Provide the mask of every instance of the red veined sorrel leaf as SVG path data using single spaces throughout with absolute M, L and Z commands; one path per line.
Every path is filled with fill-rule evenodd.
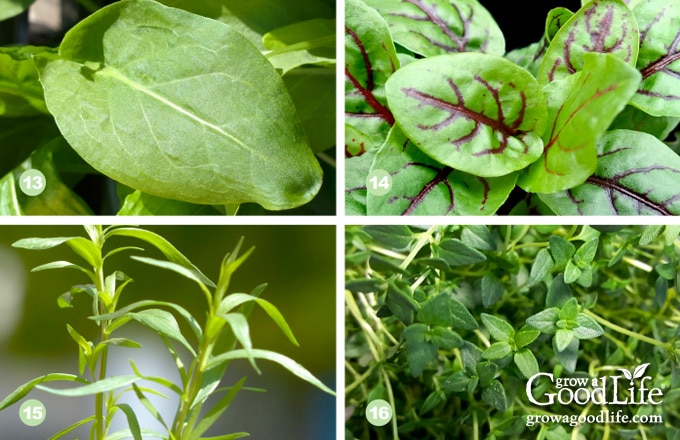
M 459 171 L 438 163 L 427 156 L 413 144 L 396 125 L 391 131 L 386 142 L 377 153 L 372 168 L 388 171 L 392 178 L 391 191 L 385 195 L 379 195 L 369 192 L 367 196 L 367 215 L 493 215 L 508 197 L 515 184 L 516 174 L 492 178 L 483 178 Z
M 365 3 L 377 9 L 388 22 L 395 42 L 416 53 L 427 57 L 449 53 L 466 52 L 480 52 L 501 55 L 505 52 L 505 42 L 502 32 L 488 11 L 476 0 L 458 0 L 454 2 L 449 0 L 365 0 Z
M 458 170 L 485 177 L 501 176 L 525 167 L 540 156 L 543 145 L 540 137 L 545 128 L 546 108 L 544 98 L 534 77 L 527 71 L 500 57 L 478 53 L 460 53 L 423 59 L 404 66 L 389 79 L 386 85 L 388 102 L 398 123 L 410 139 L 428 155 L 443 164 Z
M 594 174 L 588 178 L 584 184 L 564 192 L 539 196 L 557 215 L 680 215 L 680 158 L 662 142 L 650 134 L 628 130 L 613 130 L 602 136 L 598 142 L 598 165 Z
M 637 88 L 641 75 L 631 66 L 609 54 L 587 53 L 584 57 L 583 71 L 564 79 L 549 84 L 543 89 L 548 101 L 548 118 L 551 127 L 544 133 L 545 150 L 542 158 L 531 165 L 526 173 L 520 176 L 518 183 L 523 189 L 530 192 L 551 193 L 574 187 L 582 183 L 594 172 L 597 165 L 597 157 L 595 143 L 598 137 L 604 133 L 615 117 L 624 107 Z
M 629 64 L 634 65 L 638 54 L 638 30 L 636 22 L 630 10 L 619 0 L 595 0 L 582 7 L 557 33 L 552 40 L 548 49 L 544 56 L 537 79 L 542 84 L 568 76 L 580 70 L 583 65 L 583 54 L 591 52 L 610 53 Z
M 663 0 L 649 0 L 639 4 L 634 8 L 633 12 L 640 28 L 640 51 L 636 66 L 641 71 L 643 80 L 637 93 L 632 100 L 633 105 L 654 116 L 669 116 L 680 117 L 680 3 Z
M 387 107 L 384 86 L 387 79 L 399 66 L 399 61 L 386 23 L 376 10 L 367 6 L 361 0 L 348 0 L 346 4 L 345 23 L 345 107 L 347 122 L 372 138 L 377 146 L 382 143 L 394 121 L 392 114 Z

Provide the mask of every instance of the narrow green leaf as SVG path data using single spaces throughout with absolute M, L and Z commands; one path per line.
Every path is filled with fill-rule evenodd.
M 367 225 L 362 228 L 376 243 L 397 251 L 406 250 L 411 242 L 414 240 L 414 234 L 408 226 L 402 225 Z
M 28 8 L 35 0 L 0 0 L 0 21 L 2 21 L 20 14 Z
M 78 397 L 97 394 L 115 390 L 115 389 L 122 388 L 140 380 L 140 378 L 132 375 L 128 375 L 124 376 L 120 376 L 110 377 L 85 385 L 79 387 L 66 389 L 56 389 L 41 385 L 36 385 L 36 388 L 51 394 L 67 397 Z
M 385 304 L 393 314 L 397 318 L 407 325 L 412 323 L 414 316 L 418 309 L 418 303 L 413 299 L 413 295 L 408 284 L 400 279 L 391 278 L 388 282 L 388 286 L 385 300 Z
M 482 177 L 498 177 L 522 169 L 539 158 L 543 150 L 542 136 L 546 125 L 546 111 L 545 100 L 536 80 L 529 72 L 500 57 L 476 53 L 459 53 L 422 59 L 407 65 L 396 71 L 388 80 L 386 86 L 388 102 L 397 122 L 408 138 L 433 159 L 452 168 Z
M 227 314 L 218 314 L 217 316 L 229 324 L 236 338 L 243 348 L 249 355 L 248 359 L 252 366 L 258 374 L 262 374 L 257 366 L 252 355 L 252 343 L 250 337 L 249 326 L 246 318 L 242 315 L 238 313 L 229 313 Z
M 47 270 L 68 268 L 78 270 L 86 274 L 90 279 L 94 280 L 95 278 L 93 272 L 81 266 L 71 263 L 67 261 L 54 261 L 56 262 L 47 263 L 36 267 L 30 270 L 33 272 L 37 272 Z
M 497 340 L 503 342 L 509 342 L 513 340 L 515 335 L 515 332 L 512 326 L 505 320 L 490 314 L 482 313 L 481 315 L 481 319 L 484 325 L 487 329 L 492 337 Z
M 153 232 L 137 228 L 127 227 L 115 227 L 106 230 L 105 238 L 112 236 L 124 236 L 136 238 L 151 244 L 160 250 L 166 257 L 169 261 L 180 265 L 190 270 L 195 273 L 202 283 L 209 287 L 214 288 L 215 284 L 195 266 L 178 250 L 171 243 L 161 236 Z
M 138 312 L 130 312 L 126 316 L 146 326 L 162 335 L 166 336 L 179 342 L 195 357 L 196 353 L 194 349 L 184 337 L 174 316 L 169 312 L 159 309 L 149 309 Z
M 61 430 L 55 434 L 51 436 L 48 440 L 57 440 L 61 438 L 70 432 L 83 425 L 96 420 L 96 418 L 93 414 L 92 416 L 88 417 L 73 424 Z
M 212 298 L 211 293 L 198 275 L 193 271 L 179 264 L 167 261 L 153 259 L 146 257 L 132 256 L 131 259 L 154 266 L 169 270 L 177 273 L 197 283 L 207 299 L 208 304 L 210 304 Z
M 168 427 L 164 420 L 162 416 L 151 402 L 137 385 L 138 384 L 132 384 L 133 389 L 138 399 L 151 415 L 163 426 L 168 430 Z
M 538 363 L 533 353 L 529 349 L 525 348 L 515 353 L 514 358 L 514 362 L 520 371 L 527 379 L 540 372 L 539 368 Z
M 641 246 L 645 246 L 649 244 L 653 241 L 660 236 L 664 229 L 664 225 L 651 225 L 646 227 L 645 227 L 640 237 L 639 243 Z
M 106 438 L 108 440 L 123 440 L 131 438 L 133 436 L 130 429 L 126 429 L 110 434 L 108 434 Z M 142 438 L 147 439 L 153 439 L 151 438 L 160 439 L 167 439 L 167 435 L 148 429 L 142 428 L 140 431 Z
M 285 75 L 291 70 L 303 65 L 309 65 L 334 66 L 336 54 L 335 47 L 335 37 L 336 21 L 332 19 L 322 19 L 318 18 L 295 23 L 272 30 L 262 37 L 263 46 L 270 51 L 264 53 L 268 60 Z
M 425 414 L 433 409 L 438 405 L 445 400 L 445 396 L 442 396 L 442 391 L 434 391 L 430 393 L 421 406 L 419 410 L 419 414 Z
M 307 370 L 299 364 L 291 359 L 285 356 L 271 351 L 258 349 L 253 349 L 253 356 L 258 359 L 268 360 L 279 364 L 296 376 L 316 387 L 329 394 L 335 395 L 335 392 L 326 386 L 316 378 Z M 207 368 L 214 367 L 224 362 L 235 359 L 248 359 L 248 354 L 244 349 L 238 349 L 213 357 L 208 363 Z
M 132 408 L 128 404 L 124 403 L 119 403 L 115 406 L 124 412 L 128 421 L 128 425 L 131 433 L 134 440 L 142 440 L 142 437 L 138 420 L 136 414 Z
M 40 384 L 53 381 L 69 381 L 87 383 L 86 380 L 74 375 L 58 373 L 51 373 L 39 377 L 27 382 L 16 389 L 1 401 L 0 402 L 0 410 L 4 409 L 20 400 L 30 392 L 34 388 Z
M 34 250 L 41 250 L 50 249 L 58 246 L 76 237 L 52 237 L 50 238 L 29 238 L 21 239 L 13 243 L 11 247 L 20 248 Z
M 246 379 L 244 376 L 236 384 L 232 386 L 226 394 L 210 409 L 196 426 L 192 431 L 191 429 L 190 440 L 196 440 L 219 419 L 223 412 L 228 408 L 238 392 L 240 391 Z

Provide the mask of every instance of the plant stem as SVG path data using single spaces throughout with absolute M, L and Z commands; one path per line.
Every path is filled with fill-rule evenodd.
M 96 438 L 99 440 L 105 440 L 104 407 L 104 393 L 97 393 L 95 396 L 95 408 Z M 99 368 L 98 381 L 105 379 L 106 375 L 108 354 L 108 347 L 104 346 L 99 362 Z M 97 293 L 104 292 L 105 286 L 103 265 L 95 269 L 97 280 Z M 108 339 L 106 329 L 108 325 L 108 321 L 100 321 L 100 343 Z M 94 297 L 98 303 L 95 308 L 97 315 L 107 312 L 101 309 L 106 306 L 99 300 L 98 295 Z
M 668 344 L 656 340 L 649 337 L 636 332 L 631 331 L 617 325 L 599 316 L 587 309 L 582 312 L 591 317 L 601 324 L 608 327 L 613 330 L 618 332 L 635 338 L 643 342 L 666 349 L 668 348 Z

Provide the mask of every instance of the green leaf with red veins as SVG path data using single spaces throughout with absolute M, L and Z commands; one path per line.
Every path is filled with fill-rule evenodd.
M 549 84 L 543 89 L 548 101 L 548 118 L 551 122 L 551 126 L 544 135 L 545 149 L 542 158 L 530 166 L 527 172 L 519 177 L 518 184 L 528 192 L 550 193 L 560 191 L 580 185 L 595 171 L 597 164 L 596 140 L 604 133 L 616 115 L 622 110 L 637 88 L 641 75 L 632 67 L 610 54 L 589 53 L 584 56 L 584 70 L 570 77 Z
M 595 172 L 584 184 L 570 190 L 554 194 L 540 195 L 541 199 L 559 215 L 680 215 L 680 158 L 662 142 L 649 134 L 627 130 L 615 130 L 607 133 L 598 141 L 598 165 Z
M 376 10 L 367 6 L 361 0 L 348 0 L 346 4 L 345 19 L 345 109 L 347 122 L 372 138 L 376 146 L 382 144 L 390 128 L 394 123 L 394 119 L 387 105 L 384 86 L 389 76 L 400 67 L 387 24 Z
M 523 168 L 536 160 L 542 152 L 543 143 L 540 137 L 545 129 L 546 115 L 545 100 L 536 80 L 530 73 L 507 60 L 493 55 L 474 53 L 460 53 L 423 59 L 412 63 L 395 72 L 386 84 L 388 102 L 398 123 L 410 139 L 429 156 L 447 166 L 479 176 L 488 177 L 502 176 Z
M 638 52 L 638 28 L 631 11 L 619 0 L 595 0 L 580 9 L 557 33 L 552 40 L 542 62 L 538 77 L 539 83 L 544 84 L 569 76 L 582 69 L 584 61 L 583 57 L 585 53 L 595 52 L 612 54 L 629 64 L 634 66 Z
M 633 13 L 638 23 L 640 30 L 640 51 L 636 66 L 642 72 L 643 80 L 638 92 L 631 101 L 633 105 L 654 116 L 669 116 L 680 117 L 680 3 L 663 0 L 649 0 L 639 4 L 634 8 Z
M 628 129 L 645 132 L 653 135 L 663 141 L 670 135 L 680 122 L 680 118 L 676 117 L 658 117 L 652 116 L 630 105 L 629 105 L 620 113 L 619 113 L 609 128 L 609 130 L 618 129 Z
M 345 159 L 345 165 L 346 169 L 345 176 L 345 195 L 346 215 L 366 215 L 367 191 L 366 179 L 374 159 L 375 154 L 375 150 L 371 150 L 360 156 L 356 156 Z
M 398 127 L 394 127 L 385 143 L 377 153 L 372 168 L 386 170 L 392 177 L 391 191 L 385 195 L 367 194 L 368 215 L 492 215 L 507 199 L 516 182 L 516 174 L 493 178 L 484 178 L 465 173 L 440 164 L 426 155 L 412 143 Z
M 377 9 L 389 24 L 395 42 L 418 54 L 427 57 L 449 53 L 466 52 L 480 52 L 501 55 L 505 53 L 505 42 L 502 32 L 488 11 L 476 0 L 365 0 L 365 3 Z

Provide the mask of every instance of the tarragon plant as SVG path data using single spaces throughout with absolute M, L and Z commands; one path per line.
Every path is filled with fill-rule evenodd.
M 285 210 L 308 204 L 320 190 L 323 172 L 318 158 L 325 159 L 332 175 L 333 159 L 323 151 L 334 146 L 335 13 L 332 1 L 320 0 L 287 2 L 280 0 L 253 2 L 197 0 L 122 0 L 96 11 L 67 32 L 58 48 L 24 46 L 0 47 L 0 214 L 81 214 L 102 213 L 101 200 L 85 202 L 74 188 L 85 176 L 104 175 L 110 178 L 108 191 L 98 195 L 109 202 L 108 212 L 122 214 L 234 214 L 241 204 L 254 203 L 267 210 Z M 25 196 L 19 189 L 21 172 L 32 167 L 45 174 L 44 191 L 38 196 Z M 247 213 L 261 212 L 249 207 Z
M 576 12 L 560 7 L 549 11 L 541 41 L 506 53 L 504 35 L 490 14 L 477 0 L 347 0 L 345 25 L 346 213 L 352 215 L 477 215 L 534 213 L 568 215 L 680 215 L 680 162 L 676 140 L 669 136 L 680 122 L 680 43 L 680 5 L 662 0 L 627 1 L 615 0 L 586 0 Z
M 248 322 L 249 315 L 255 304 L 264 310 L 294 345 L 298 343 L 285 319 L 273 304 L 259 297 L 266 285 L 257 286 L 250 294 L 228 292 L 231 277 L 252 252 L 253 248 L 240 255 L 242 239 L 223 260 L 218 281 L 214 283 L 169 242 L 156 233 L 135 227 L 116 227 L 86 226 L 87 237 L 26 238 L 15 242 L 13 247 L 36 250 L 48 249 L 67 244 L 86 264 L 77 264 L 67 261 L 56 261 L 36 267 L 33 271 L 53 269 L 75 269 L 87 275 L 88 284 L 76 285 L 58 298 L 60 308 L 70 308 L 75 297 L 89 297 L 92 302 L 92 314 L 89 318 L 99 329 L 98 339 L 89 340 L 73 326 L 67 325 L 68 333 L 78 346 L 79 374 L 50 373 L 34 379 L 20 386 L 0 402 L 0 410 L 8 408 L 35 389 L 65 397 L 95 396 L 93 414 L 55 433 L 51 439 L 64 438 L 81 426 L 90 425 L 90 439 L 157 438 L 176 440 L 200 439 L 216 423 L 244 385 L 245 377 L 226 388 L 218 388 L 231 360 L 245 359 L 259 372 L 256 360 L 268 360 L 279 364 L 298 377 L 328 393 L 334 393 L 297 362 L 279 353 L 253 347 Z M 158 248 L 168 259 L 160 260 L 137 256 L 131 257 L 136 261 L 172 271 L 196 283 L 199 295 L 205 300 L 206 318 L 200 321 L 183 307 L 173 302 L 144 299 L 119 308 L 119 301 L 132 279 L 120 271 L 104 269 L 109 257 L 122 252 L 140 252 L 141 248 L 129 246 L 111 248 L 110 243 L 120 237 L 129 237 Z M 115 376 L 108 375 L 109 348 L 113 346 L 140 348 L 139 342 L 114 334 L 130 322 L 136 322 L 158 334 L 165 345 L 177 372 L 178 382 L 162 377 L 147 375 L 131 360 L 131 374 Z M 120 401 L 121 396 L 131 392 L 159 423 L 165 432 L 157 432 L 141 426 L 137 415 L 130 405 Z M 166 393 L 177 394 L 179 403 L 172 420 L 158 410 L 147 396 L 159 395 L 167 398 Z M 126 417 L 129 428 L 115 433 L 109 432 L 112 420 L 119 412 Z M 243 431 L 209 438 L 216 439 L 234 439 L 248 436 Z M 51 382 L 74 382 L 74 388 L 52 387 Z

